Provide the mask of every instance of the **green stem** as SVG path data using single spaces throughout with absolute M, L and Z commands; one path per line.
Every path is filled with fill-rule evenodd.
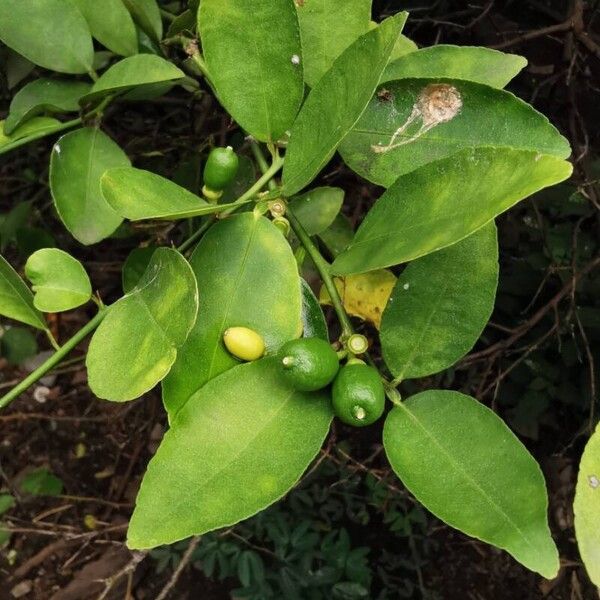
M 268 164 L 262 151 L 258 143 L 253 141 L 251 144 L 251 149 L 259 167 L 262 173 L 265 173 L 268 169 Z M 277 187 L 276 183 L 271 179 L 268 183 L 269 189 L 272 190 L 276 189 Z
M 0 155 L 39 139 L 83 124 L 84 120 L 96 115 L 102 116 L 104 110 L 114 97 L 114 95 L 109 95 L 94 108 L 81 117 L 60 123 L 53 127 L 35 132 L 28 136 L 18 139 L 11 143 L 0 147 Z
M 50 343 L 55 350 L 59 350 L 60 346 L 52 333 L 49 329 L 46 329 L 45 332 L 48 339 Z
M 63 345 L 50 357 L 27 377 L 5 395 L 0 398 L 0 408 L 4 408 L 32 385 L 44 376 L 57 365 L 88 335 L 97 328 L 105 316 L 107 311 L 105 309 L 98 312 L 95 317 L 91 320 Z
M 181 253 L 183 253 L 191 247 L 195 242 L 199 240 L 207 229 L 214 223 L 215 219 L 214 217 L 210 217 L 207 221 L 200 226 L 194 233 L 181 244 L 176 249 Z
M 343 337 L 348 337 L 354 333 L 353 327 L 345 310 L 337 289 L 329 271 L 329 265 L 320 252 L 302 225 L 287 205 L 286 215 L 294 232 L 315 264 L 323 282 L 330 296 L 335 311 L 342 327 L 342 333 Z M 264 172 L 267 164 L 265 158 L 259 145 L 253 141 L 251 147 L 260 169 Z M 283 159 L 277 156 L 274 161 L 279 160 L 283 165 Z
M 236 210 L 238 206 L 251 202 L 266 184 L 270 183 L 275 174 L 280 170 L 283 165 L 283 159 L 277 157 L 271 166 L 269 166 L 259 180 L 254 184 L 241 196 L 233 202 L 225 205 L 215 205 L 210 208 L 210 213 L 221 213 L 225 216 Z M 191 247 L 214 222 L 214 216 L 204 223 L 187 239 L 182 244 L 177 247 L 177 250 L 182 253 Z M 209 210 L 209 207 L 204 207 L 198 211 Z M 208 212 L 203 214 L 209 214 Z
M 345 339 L 354 333 L 353 327 L 345 310 L 340 296 L 329 270 L 329 265 L 323 257 L 317 247 L 300 222 L 287 205 L 286 215 L 294 232 L 302 244 L 313 261 L 330 296 L 332 304 L 342 327 L 342 334 Z
M 160 11 L 161 16 L 166 20 L 170 22 L 173 22 L 177 17 L 178 16 L 172 13 L 171 13 L 166 10 L 161 8 Z
M 276 156 L 271 165 L 256 182 L 253 186 L 252 186 L 232 204 L 237 205 L 241 205 L 254 199 L 256 195 L 260 192 L 265 185 L 269 183 L 272 179 L 283 166 L 284 162 L 283 158 Z M 235 208 L 230 208 L 222 214 L 225 216 L 229 214 L 235 210 Z

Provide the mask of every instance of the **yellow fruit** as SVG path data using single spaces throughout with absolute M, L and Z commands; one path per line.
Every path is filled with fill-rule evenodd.
M 223 340 L 226 347 L 232 355 L 244 361 L 253 361 L 262 357 L 265 352 L 265 346 L 263 338 L 258 333 L 251 329 L 244 327 L 230 327 L 223 333 Z

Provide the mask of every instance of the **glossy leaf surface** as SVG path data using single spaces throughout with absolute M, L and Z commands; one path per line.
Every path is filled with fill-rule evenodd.
M 214 377 L 236 365 L 237 361 L 223 346 L 222 335 L 228 327 L 248 327 L 263 337 L 268 353 L 276 351 L 283 343 L 300 335 L 298 330 L 301 316 L 300 280 L 295 259 L 290 246 L 277 228 L 264 217 L 258 217 L 251 213 L 243 213 L 229 217 L 210 228 L 193 253 L 190 262 L 196 276 L 201 296 L 201 309 L 199 317 L 170 374 L 163 383 L 163 399 L 171 418 L 201 386 Z
M 342 53 L 309 94 L 300 111 L 292 129 L 283 172 L 284 193 L 289 196 L 296 193 L 309 184 L 331 158 L 344 137 L 354 126 L 367 106 L 379 82 L 380 77 L 406 20 L 406 13 L 401 13 L 387 19 L 376 28 L 362 36 Z
M 335 59 L 350 45 L 369 30 L 371 14 L 371 0 L 346 0 L 342 2 L 335 0 L 305 0 L 296 3 L 296 7 L 301 34 L 304 66 L 304 79 L 309 86 L 313 87 L 321 77 L 332 65 Z
M 45 248 L 37 251 L 29 257 L 25 266 L 25 274 L 31 282 L 34 293 L 34 305 L 39 311 L 55 313 L 72 309 L 88 302 L 92 294 L 91 282 L 82 264 L 76 259 L 64 251 L 54 248 Z
M 499 88 L 505 87 L 527 64 L 527 60 L 523 57 L 483 47 L 446 45 L 440 44 L 412 52 L 390 61 L 383 74 L 381 83 L 403 78 L 445 78 L 471 81 Z
M 0 255 L 0 315 L 13 319 L 45 331 L 47 328 L 43 315 L 34 307 L 33 298 L 33 294 L 10 264 Z
M 574 503 L 575 523 L 575 529 L 579 551 L 586 567 L 589 577 L 595 585 L 600 587 L 600 425 L 588 441 L 581 459 Z
M 101 187 L 104 198 L 117 214 L 132 221 L 151 219 L 184 218 L 189 215 L 196 214 L 199 207 L 208 205 L 206 201 L 166 178 L 149 171 L 128 167 L 121 167 L 106 171 L 101 180 Z
M 115 401 L 127 401 L 138 397 L 151 389 L 167 375 L 177 356 L 177 351 L 185 341 L 195 321 L 198 309 L 198 291 L 195 278 L 189 264 L 177 251 L 167 248 L 159 248 L 154 253 L 142 278 L 133 290 L 108 308 L 108 313 L 92 337 L 86 360 L 90 389 L 100 398 Z
M 302 311 L 301 315 L 302 329 L 302 336 L 310 338 L 317 337 L 329 341 L 328 329 L 324 314 L 315 295 L 307 282 L 303 279 L 301 280 L 302 302 Z
M 411 262 L 399 277 L 383 315 L 381 331 L 381 343 L 385 362 L 394 376 L 401 379 L 421 377 L 438 372 L 452 365 L 472 348 L 487 323 L 493 309 L 498 279 L 498 246 L 496 228 L 493 222 L 486 225 L 460 242 Z
M 81 99 L 82 104 L 95 101 L 109 94 L 121 94 L 139 86 L 150 86 L 155 84 L 173 81 L 183 78 L 185 74 L 172 63 L 158 56 L 147 54 L 138 54 L 123 59 L 113 65 L 99 77 L 91 89 L 90 93 Z
M 155 42 L 159 42 L 162 38 L 163 30 L 162 19 L 159 6 L 156 0 L 122 0 L 130 12 L 134 20 L 148 37 Z
M 341 208 L 344 198 L 344 190 L 333 187 L 320 187 L 312 189 L 308 192 L 290 200 L 289 207 L 300 222 L 309 235 L 313 236 L 321 233 L 331 225 L 338 214 Z
M 399 176 L 464 149 L 492 146 L 534 151 L 564 159 L 570 155 L 569 143 L 548 121 L 546 117 L 510 93 L 472 82 L 448 80 L 441 84 L 439 79 L 406 79 L 398 81 L 386 83 L 373 98 L 359 121 L 340 146 L 340 152 L 348 166 L 367 179 L 385 187 L 392 185 Z
M 36 0 L 35 2 L 19 0 L 1 0 L 0 5 L 0 41 L 38 65 L 54 71 L 77 74 L 87 72 L 91 69 L 93 60 L 93 47 L 91 35 L 87 23 L 81 13 L 73 3 L 62 0 Z
M 128 547 L 137 549 L 155 547 L 236 523 L 255 514 L 280 498 L 294 486 L 318 452 L 328 431 L 331 419 L 331 411 L 327 397 L 321 393 L 300 393 L 289 388 L 278 375 L 276 358 L 266 359 L 238 366 L 213 379 L 192 396 L 174 419 L 144 477 L 128 532 Z
M 99 2 L 95 0 L 73 0 L 85 18 L 91 31 L 92 36 L 108 49 L 117 54 L 127 56 L 137 53 L 138 47 L 137 33 L 132 17 L 121 0 L 103 0 Z
M 211 81 L 222 104 L 236 121 L 249 133 L 260 141 L 276 141 L 291 127 L 303 97 L 302 54 L 297 17 L 293 0 L 203 0 L 199 12 L 199 28 L 203 51 Z
M 64 135 L 57 141 L 52 150 L 50 164 L 50 186 L 55 205 L 59 215 L 68 230 L 77 240 L 86 245 L 94 244 L 112 234 L 122 221 L 121 217 L 113 210 L 103 198 L 100 187 L 100 179 L 104 172 L 110 168 L 129 165 L 129 159 L 116 143 L 99 129 L 93 128 L 82 128 Z
M 9 136 L 24 122 L 35 115 L 47 112 L 75 112 L 79 110 L 78 100 L 90 90 L 91 84 L 84 82 L 56 79 L 40 78 L 25 85 L 13 98 L 11 102 L 8 115 L 4 123 L 4 133 Z
M 52 117 L 39 116 L 35 116 L 30 119 L 18 127 L 8 136 L 4 133 L 3 126 L 3 121 L 0 121 L 0 154 L 6 151 L 13 142 L 31 136 L 39 134 L 41 136 L 56 130 L 57 127 L 61 125 L 60 121 Z
M 481 148 L 459 152 L 451 157 L 431 163 L 399 178 L 378 200 L 360 226 L 350 246 L 338 256 L 332 266 L 332 271 L 337 274 L 344 274 L 362 272 L 410 261 L 455 243 L 475 231 L 524 198 L 543 188 L 567 179 L 573 170 L 570 164 L 557 158 L 530 152 L 498 148 Z
M 467 534 L 505 550 L 526 567 L 550 579 L 556 576 L 559 567 L 558 554 L 550 533 L 547 519 L 548 499 L 543 475 L 535 459 L 495 413 L 469 396 L 451 391 L 431 390 L 413 396 L 389 413 L 384 426 L 384 446 L 392 467 L 404 484 L 426 508 L 443 521 Z
M 126 294 L 133 290 L 143 276 L 157 246 L 149 246 L 147 247 L 137 248 L 133 249 L 127 257 L 122 268 L 122 282 L 123 292 Z

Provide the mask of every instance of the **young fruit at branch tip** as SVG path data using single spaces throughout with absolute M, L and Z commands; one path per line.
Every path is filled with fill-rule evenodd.
M 332 401 L 334 412 L 341 421 L 349 425 L 360 427 L 370 425 L 379 419 L 383 412 L 385 404 L 385 390 L 379 374 L 376 369 L 357 359 L 350 359 L 346 365 L 341 368 L 333 384 L 332 395 Z
M 213 148 L 209 154 L 204 167 L 203 176 L 203 193 L 209 201 L 215 201 L 221 196 L 224 189 L 232 182 L 236 175 L 239 167 L 239 160 L 237 155 L 231 146 Z
M 295 389 L 301 391 L 314 391 L 324 388 L 333 380 L 339 369 L 339 362 L 337 354 L 328 342 L 319 338 L 300 338 L 286 343 L 281 349 L 280 354 L 281 358 L 282 374 L 285 380 Z
M 251 329 L 244 327 L 230 327 L 223 333 L 223 341 L 228 351 L 234 356 L 244 361 L 253 361 L 262 357 L 265 352 L 265 344 L 263 338 L 258 333 Z

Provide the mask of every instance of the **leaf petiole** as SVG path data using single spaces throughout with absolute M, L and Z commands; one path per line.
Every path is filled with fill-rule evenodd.
M 97 313 L 95 317 L 84 326 L 41 365 L 6 394 L 0 398 L 0 408 L 4 408 L 50 371 L 57 365 L 84 339 L 97 328 L 106 315 L 108 309 L 102 309 Z

